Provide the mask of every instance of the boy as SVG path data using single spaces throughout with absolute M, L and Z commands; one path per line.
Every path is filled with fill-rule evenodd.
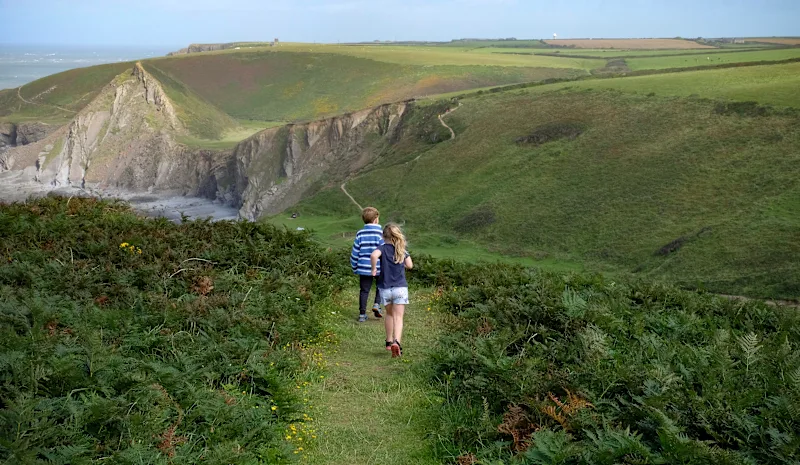
M 379 304 L 379 293 L 377 289 L 377 279 L 373 277 L 370 255 L 376 248 L 384 243 L 382 235 L 382 228 L 379 222 L 379 211 L 373 207 L 367 207 L 362 210 L 362 220 L 366 226 L 357 232 L 352 248 L 350 260 L 352 271 L 360 277 L 359 315 L 358 322 L 365 322 L 367 318 L 366 309 L 370 290 L 374 280 L 376 285 L 376 293 L 372 311 L 376 318 L 381 318 L 382 314 Z

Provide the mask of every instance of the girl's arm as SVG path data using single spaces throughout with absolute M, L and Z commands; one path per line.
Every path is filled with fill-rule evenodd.
M 404 265 L 406 269 L 410 269 L 409 270 L 413 268 L 413 262 L 410 256 L 407 256 L 404 261 Z
M 372 269 L 372 276 L 377 276 L 377 262 L 381 255 L 381 251 L 380 249 L 376 249 L 371 253 L 370 257 Z

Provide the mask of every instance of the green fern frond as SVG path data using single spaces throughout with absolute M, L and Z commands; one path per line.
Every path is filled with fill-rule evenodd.
M 584 317 L 587 307 L 587 301 L 576 292 L 568 287 L 566 287 L 562 294 L 562 303 L 566 311 L 566 315 L 573 319 Z

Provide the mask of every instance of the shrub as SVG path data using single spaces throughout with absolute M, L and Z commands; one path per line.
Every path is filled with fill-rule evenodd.
M 347 271 L 344 262 L 313 244 L 306 235 L 282 231 L 268 225 L 243 222 L 213 222 L 201 220 L 175 224 L 163 219 L 140 219 L 122 204 L 86 199 L 45 198 L 26 204 L 0 205 L 0 249 L 3 253 L 0 271 L 0 459 L 10 463 L 92 463 L 103 458 L 118 463 L 283 463 L 298 457 L 283 437 L 287 424 L 298 421 L 304 408 L 294 388 L 303 360 L 299 348 L 323 332 L 317 308 L 339 287 Z
M 531 144 L 538 146 L 555 140 L 566 139 L 572 140 L 576 138 L 586 130 L 583 124 L 571 122 L 555 122 L 542 125 L 534 129 L 531 134 L 517 138 L 516 141 L 519 144 Z
M 437 434 L 450 440 L 441 444 L 445 456 L 473 455 L 482 460 L 517 457 L 516 463 L 679 463 L 694 464 L 795 463 L 800 457 L 800 413 L 796 406 L 800 400 L 800 317 L 795 310 L 770 307 L 762 303 L 743 303 L 657 284 L 612 282 L 599 276 L 558 275 L 505 265 L 475 268 L 423 263 L 422 270 L 428 276 L 436 276 L 429 267 L 438 267 L 441 290 L 438 304 L 458 318 L 433 356 L 433 380 L 440 388 L 444 399 Z

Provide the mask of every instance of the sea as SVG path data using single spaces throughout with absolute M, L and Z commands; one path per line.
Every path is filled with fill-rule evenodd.
M 108 63 L 129 61 L 166 55 L 170 51 L 178 50 L 181 46 L 103 46 L 27 45 L 7 45 L 0 44 L 0 89 L 15 88 L 43 77 L 71 69 Z

